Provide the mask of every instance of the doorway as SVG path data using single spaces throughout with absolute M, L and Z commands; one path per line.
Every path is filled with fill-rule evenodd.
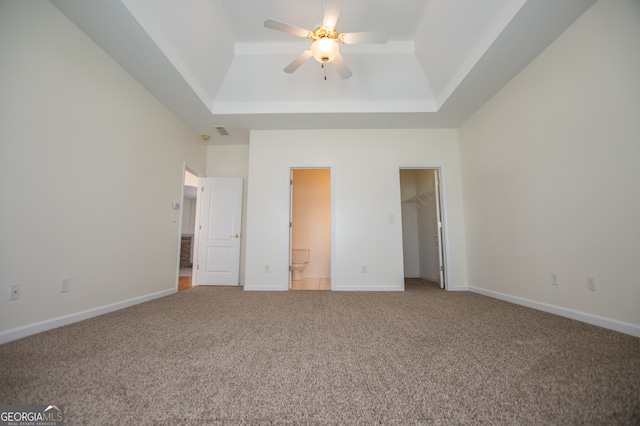
M 185 164 L 184 166 L 181 216 L 180 237 L 178 274 L 178 291 L 188 290 L 192 287 L 194 245 L 196 209 L 197 199 L 198 175 Z
M 401 198 L 404 274 L 405 278 L 416 278 L 437 283 L 440 288 L 446 288 L 445 269 L 445 245 L 443 219 L 443 209 L 440 173 L 440 168 L 400 168 L 400 182 Z
M 331 290 L 331 177 L 329 168 L 297 168 L 291 169 L 290 192 L 290 286 L 290 290 Z

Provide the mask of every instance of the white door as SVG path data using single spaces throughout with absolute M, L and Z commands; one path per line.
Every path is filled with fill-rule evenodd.
M 198 245 L 196 271 L 196 285 L 239 285 L 240 238 L 242 203 L 242 178 L 201 178 L 200 183 L 200 206 L 198 232 Z
M 438 278 L 440 287 L 445 288 L 444 260 L 443 233 L 442 221 L 441 202 L 441 195 L 439 179 L 439 171 L 434 169 L 434 179 L 435 189 L 434 194 L 435 194 L 437 223 L 437 231 L 439 269 L 439 273 Z

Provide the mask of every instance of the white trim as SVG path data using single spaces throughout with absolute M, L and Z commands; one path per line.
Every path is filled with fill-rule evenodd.
M 455 285 L 457 286 L 452 285 L 447 287 L 447 291 L 470 291 L 470 290 L 469 286 L 465 285 Z
M 345 101 L 325 101 L 321 100 L 305 101 L 269 101 L 245 102 L 215 101 L 212 106 L 212 114 L 217 115 L 246 114 L 307 113 L 350 113 L 354 111 L 361 113 L 415 113 L 438 112 L 435 100 L 420 100 L 397 101 L 389 100 Z
M 74 323 L 129 307 L 155 299 L 171 295 L 178 291 L 175 288 L 135 298 L 67 315 L 36 323 L 10 329 L 0 333 L 0 344 L 2 344 L 56 328 Z
M 189 162 L 185 161 L 183 163 L 181 193 L 181 206 L 179 218 L 178 237 L 177 270 L 176 268 L 176 291 L 177 291 L 179 284 L 180 259 L 182 232 L 184 202 L 185 174 L 187 171 L 198 178 L 198 183 L 200 183 L 201 173 L 197 170 L 190 166 Z M 199 203 L 201 190 L 199 185 L 196 191 L 196 209 L 193 240 L 193 252 L 191 253 L 195 263 L 197 263 L 198 232 L 196 230 L 199 224 Z M 192 274 L 191 278 L 192 286 L 196 286 L 196 274 L 197 268 L 192 266 Z
M 421 275 L 417 278 L 421 279 L 434 282 L 437 283 L 438 281 L 438 277 L 433 277 L 425 275 Z M 406 277 L 409 278 L 411 277 Z
M 404 285 L 400 286 L 394 286 L 333 286 L 332 290 L 335 291 L 361 292 L 363 291 L 368 292 L 391 292 L 396 291 L 400 292 L 404 291 Z
M 302 41 L 298 42 L 260 43 L 236 43 L 234 46 L 234 53 L 239 56 L 250 55 L 297 55 L 302 51 L 308 48 L 310 43 L 309 41 Z M 388 41 L 387 43 L 381 44 L 361 44 L 343 45 L 339 47 L 343 53 L 358 54 L 415 54 L 415 45 L 413 41 Z
M 187 167 L 186 160 L 183 163 L 181 178 L 180 197 L 180 204 L 178 222 L 177 254 L 176 265 L 176 274 L 175 287 L 177 291 L 179 284 L 181 256 L 182 244 L 182 230 L 184 206 L 184 194 L 185 178 Z
M 285 286 L 279 285 L 249 285 L 245 284 L 244 287 L 244 291 L 286 291 L 290 290 Z
M 627 334 L 640 338 L 640 325 L 632 324 L 583 312 L 522 298 L 480 288 L 469 286 L 468 290 L 472 292 L 524 306 L 572 319 L 593 325 Z

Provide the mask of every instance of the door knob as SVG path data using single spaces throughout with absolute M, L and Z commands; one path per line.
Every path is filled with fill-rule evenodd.
M 239 234 L 235 234 L 230 237 L 232 238 L 238 238 L 241 236 Z

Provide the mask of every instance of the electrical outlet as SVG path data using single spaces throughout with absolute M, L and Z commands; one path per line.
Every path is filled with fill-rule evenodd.
M 595 284 L 595 279 L 592 277 L 587 277 L 587 286 L 588 290 L 593 291 L 597 290 L 596 289 Z
M 17 300 L 20 298 L 21 288 L 21 284 L 16 283 L 10 285 L 10 289 L 9 300 Z
M 556 272 L 551 272 L 551 284 L 554 285 L 559 285 L 559 280 L 558 273 Z
M 366 265 L 362 265 L 361 270 L 362 273 L 368 273 L 368 266 Z
M 61 293 L 65 293 L 69 291 L 70 282 L 70 278 L 68 277 L 62 277 L 60 281 L 60 287 L 59 292 Z

